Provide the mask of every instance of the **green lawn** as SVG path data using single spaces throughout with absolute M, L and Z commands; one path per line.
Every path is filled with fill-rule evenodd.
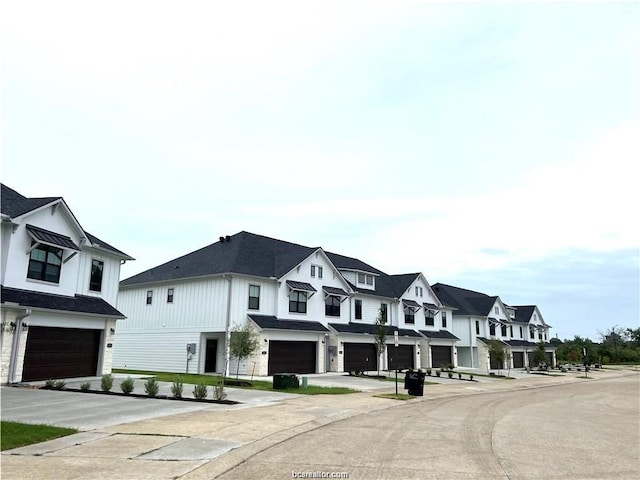
M 280 392 L 314 395 L 321 394 L 346 394 L 355 393 L 358 391 L 347 388 L 339 387 L 324 387 L 309 385 L 307 388 L 278 390 Z M 180 378 L 185 385 L 190 384 L 194 385 L 200 383 L 211 386 L 220 384 L 222 380 L 222 376 L 218 375 L 179 374 Z M 174 382 L 178 374 L 169 372 L 162 372 L 135 370 L 113 369 L 113 373 L 132 374 L 147 375 L 150 377 L 155 377 L 157 381 L 168 382 Z M 227 385 L 236 388 L 244 388 L 256 390 L 273 391 L 273 385 L 271 381 L 257 380 L 251 381 L 251 386 L 237 386 L 232 384 L 236 379 L 232 376 L 227 377 Z
M 75 429 L 56 427 L 48 425 L 36 425 L 2 421 L 0 425 L 1 430 L 0 434 L 1 442 L 1 446 L 0 450 L 4 451 L 37 443 L 73 434 L 79 431 Z
M 374 397 L 391 399 L 407 401 L 408 400 L 415 398 L 414 396 L 402 393 L 397 394 L 397 395 L 392 393 L 388 393 L 386 394 L 380 394 L 374 395 Z

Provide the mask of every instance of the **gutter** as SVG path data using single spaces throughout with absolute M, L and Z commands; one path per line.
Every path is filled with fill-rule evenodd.
M 15 328 L 12 345 L 12 349 L 10 359 L 8 376 L 7 381 L 8 384 L 15 383 L 15 378 L 17 366 L 18 353 L 23 324 L 23 320 L 31 315 L 32 311 L 29 307 L 23 311 L 25 312 L 16 317 L 15 322 Z
M 230 274 L 224 274 L 223 277 L 229 282 L 228 287 L 227 310 L 226 316 L 225 331 L 225 365 L 222 385 L 224 386 L 224 380 L 229 374 L 230 352 L 230 340 L 231 334 L 230 330 L 231 316 L 232 283 L 233 279 Z

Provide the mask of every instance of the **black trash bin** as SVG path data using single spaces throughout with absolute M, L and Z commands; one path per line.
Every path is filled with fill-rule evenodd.
M 415 396 L 423 396 L 424 388 L 424 382 L 426 375 L 424 372 L 416 371 L 407 371 L 405 377 L 405 388 L 408 389 L 408 394 Z

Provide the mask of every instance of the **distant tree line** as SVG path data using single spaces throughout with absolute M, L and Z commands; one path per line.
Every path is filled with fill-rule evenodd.
M 556 355 L 559 363 L 583 363 L 583 347 L 587 352 L 587 361 L 591 364 L 599 363 L 604 364 L 627 363 L 635 364 L 640 363 L 640 328 L 631 329 L 615 326 L 599 333 L 599 342 L 595 342 L 587 338 L 583 338 L 577 335 L 571 340 L 567 339 L 561 342 L 555 339 L 551 341 L 557 346 Z

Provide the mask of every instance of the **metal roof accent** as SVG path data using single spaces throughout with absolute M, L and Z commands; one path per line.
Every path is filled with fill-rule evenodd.
M 311 284 L 303 282 L 298 282 L 290 280 L 287 280 L 286 283 L 289 288 L 293 291 L 300 291 L 316 293 L 317 291 Z
M 27 223 L 26 227 L 29 234 L 36 242 L 69 250 L 80 251 L 80 249 L 73 241 L 70 237 L 66 236 L 28 224 Z
M 402 302 L 405 307 L 414 308 L 417 310 L 421 308 L 422 308 L 416 301 L 412 300 L 407 300 L 403 299 Z
M 249 314 L 248 317 L 256 323 L 262 329 L 310 331 L 315 332 L 329 332 L 329 330 L 320 323 L 315 321 L 279 319 L 274 316 L 272 316 Z
M 349 295 L 346 291 L 340 288 L 335 287 L 323 286 L 323 290 L 325 294 L 335 296 L 348 297 Z
M 418 332 L 427 337 L 433 339 L 440 339 L 461 340 L 454 335 L 450 332 L 445 330 L 433 331 L 425 330 L 421 330 Z

